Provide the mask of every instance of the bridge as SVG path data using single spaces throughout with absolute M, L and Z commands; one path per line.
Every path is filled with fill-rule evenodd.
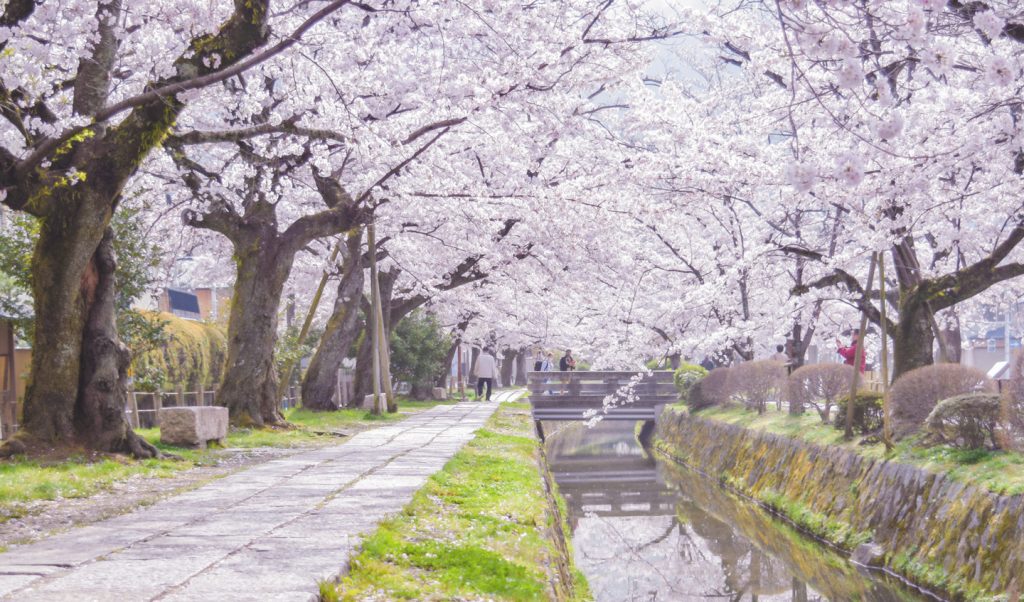
M 674 403 L 679 399 L 673 383 L 673 373 L 669 371 L 656 371 L 642 376 L 631 388 L 632 401 L 622 398 L 621 391 L 637 377 L 637 372 L 620 371 L 614 372 L 601 372 L 581 371 L 553 372 L 529 372 L 527 383 L 533 418 L 537 426 L 538 433 L 543 437 L 541 421 L 577 421 L 588 420 L 595 412 L 605 420 L 654 422 L 662 405 Z M 610 407 L 606 408 L 603 401 L 610 396 L 616 397 Z

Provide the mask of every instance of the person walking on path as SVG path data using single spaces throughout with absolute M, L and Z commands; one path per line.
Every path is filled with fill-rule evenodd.
M 485 385 L 486 385 L 486 401 L 490 401 L 494 379 L 496 374 L 496 359 L 486 347 L 478 357 L 475 366 L 474 371 L 477 376 L 477 384 L 476 391 L 478 400 L 480 399 Z
M 855 366 L 856 358 L 856 351 L 857 341 L 859 337 L 859 329 L 854 329 L 852 335 L 852 339 L 849 346 L 843 346 L 840 340 L 836 338 L 837 348 L 837 353 L 844 358 L 845 365 Z M 862 352 L 861 357 L 861 361 L 859 369 L 860 373 L 864 373 L 866 366 L 866 352 Z

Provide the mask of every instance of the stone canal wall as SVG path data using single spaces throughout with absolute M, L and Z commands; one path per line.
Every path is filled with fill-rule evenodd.
M 959 600 L 1007 600 L 1009 592 L 1024 589 L 1024 495 L 1003 496 L 911 466 L 867 458 L 841 448 L 823 447 L 785 437 L 666 410 L 658 419 L 657 448 L 686 464 L 763 503 L 821 537 L 849 551 L 868 540 L 880 546 L 885 555 L 871 561 L 922 586 Z

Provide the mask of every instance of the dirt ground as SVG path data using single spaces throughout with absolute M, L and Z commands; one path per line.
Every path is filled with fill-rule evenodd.
M 172 478 L 148 477 L 133 477 L 115 484 L 109 489 L 88 497 L 40 501 L 26 505 L 27 515 L 0 523 L 0 549 L 36 541 L 50 535 L 126 513 L 140 506 L 148 505 L 163 499 L 201 486 L 209 481 L 229 474 L 243 468 L 302 451 L 296 448 L 256 448 L 252 449 L 225 449 L 218 453 L 224 454 L 215 466 L 203 466 L 183 471 Z

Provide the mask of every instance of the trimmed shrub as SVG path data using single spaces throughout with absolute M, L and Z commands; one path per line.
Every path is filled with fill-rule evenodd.
M 958 364 L 936 364 L 915 369 L 907 373 L 893 384 L 891 392 L 893 435 L 898 438 L 903 438 L 920 430 L 931 411 L 935 408 L 939 401 L 967 393 L 986 392 L 995 392 L 994 384 L 981 371 Z
M 222 377 L 227 353 L 227 337 L 225 329 L 220 326 L 187 320 L 165 312 L 154 316 L 164 323 L 167 340 L 162 346 L 137 355 L 133 358 L 131 367 L 135 380 L 134 386 L 139 390 L 168 390 L 181 387 L 188 391 L 194 391 L 201 385 L 208 388 L 217 385 Z
M 992 393 L 970 393 L 953 397 L 939 402 L 927 417 L 926 428 L 928 435 L 936 441 L 964 449 L 979 449 L 996 447 L 997 438 L 996 433 L 999 422 L 1000 404 L 1000 395 Z
M 700 393 L 705 407 L 712 405 L 723 405 L 729 402 L 731 393 L 730 384 L 730 378 L 731 368 L 722 367 L 711 370 L 708 375 L 699 381 L 700 387 Z
M 689 388 L 686 395 L 685 402 L 690 411 L 695 412 L 714 406 L 716 402 L 705 394 L 703 385 L 704 381 L 703 379 L 692 384 Z
M 865 390 L 859 390 L 854 400 L 853 431 L 858 434 L 865 435 L 879 433 L 883 426 L 884 417 L 883 412 L 884 393 Z M 844 430 L 849 394 L 838 399 L 836 407 L 836 418 L 833 422 L 836 430 Z
M 784 387 L 786 376 L 785 365 L 781 362 L 769 360 L 761 360 L 741 363 L 732 367 L 729 379 L 729 388 L 732 397 L 761 414 L 765 412 L 768 401 L 779 399 L 779 393 Z
M 688 396 L 690 388 L 697 382 L 708 375 L 708 371 L 699 365 L 683 363 L 674 371 L 673 377 L 673 381 L 681 400 L 689 401 Z
M 855 368 L 844 364 L 812 364 L 797 369 L 787 378 L 786 396 L 790 404 L 790 413 L 801 413 L 805 407 L 810 406 L 816 409 L 823 423 L 829 423 L 832 408 L 844 395 L 848 397 L 851 389 Z

